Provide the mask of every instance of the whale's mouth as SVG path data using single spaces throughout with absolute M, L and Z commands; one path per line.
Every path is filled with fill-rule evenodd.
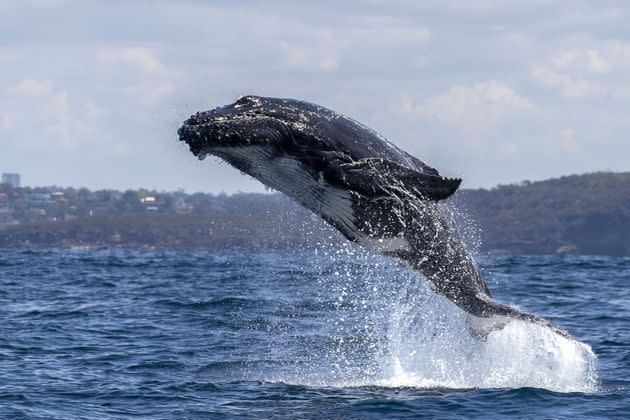
M 200 160 L 204 159 L 209 155 L 216 156 L 233 163 L 228 157 L 235 156 L 245 156 L 251 151 L 263 148 L 271 150 L 272 147 L 266 139 L 255 133 L 237 133 L 215 129 L 205 130 L 183 125 L 179 130 L 180 136 L 180 141 L 184 141 L 189 147 L 191 152 Z
M 251 146 L 271 146 L 280 144 L 283 140 L 282 133 L 286 131 L 282 122 L 255 111 L 229 110 L 225 108 L 218 108 L 214 110 L 197 113 L 186 120 L 178 130 L 179 140 L 185 142 L 195 156 L 202 159 L 209 154 L 215 155 L 218 150 L 225 151 L 231 148 L 247 148 Z
M 208 154 L 213 154 L 214 149 L 221 149 L 247 146 L 247 142 L 243 141 L 242 134 L 230 129 L 230 125 L 226 124 L 228 120 L 224 117 L 220 117 L 211 121 L 196 120 L 191 117 L 178 130 L 179 140 L 185 142 L 189 147 L 191 152 L 198 157 L 204 156 Z

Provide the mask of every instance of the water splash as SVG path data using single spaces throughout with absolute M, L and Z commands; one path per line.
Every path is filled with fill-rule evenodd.
M 591 392 L 596 390 L 597 378 L 595 368 L 597 358 L 589 346 L 578 341 L 560 336 L 544 326 L 515 320 L 506 325 L 503 329 L 491 332 L 485 340 L 478 340 L 468 334 L 465 324 L 466 316 L 457 308 L 446 308 L 445 304 L 441 309 L 450 316 L 446 322 L 441 318 L 436 323 L 426 322 L 417 325 L 412 321 L 414 317 L 409 308 L 403 306 L 400 311 L 394 313 L 390 328 L 387 357 L 383 362 L 383 375 L 376 383 L 383 386 L 396 386 L 462 388 L 514 388 L 529 387 L 542 388 L 559 392 Z
M 562 337 L 544 326 L 517 320 L 510 321 L 502 330 L 492 331 L 484 341 L 471 337 L 466 324 L 467 314 L 448 300 L 430 291 L 423 279 L 399 265 L 352 246 L 321 253 L 316 299 L 333 309 L 326 312 L 330 318 L 324 322 L 330 326 L 328 341 L 321 350 L 311 349 L 312 353 L 303 363 L 294 364 L 280 372 L 266 374 L 267 380 L 316 386 L 351 387 L 375 386 L 461 389 L 534 387 L 560 392 L 592 392 L 597 390 L 596 357 L 589 346 L 574 339 Z

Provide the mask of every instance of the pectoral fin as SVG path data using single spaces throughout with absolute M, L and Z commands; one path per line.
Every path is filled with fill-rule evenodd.
M 383 195 L 388 192 L 398 192 L 410 194 L 420 199 L 436 201 L 446 199 L 456 191 L 461 183 L 461 179 L 451 179 L 442 177 L 437 173 L 423 173 L 391 161 L 383 159 L 369 158 L 353 162 L 333 161 L 324 174 L 329 182 L 339 183 L 350 189 L 371 197 Z

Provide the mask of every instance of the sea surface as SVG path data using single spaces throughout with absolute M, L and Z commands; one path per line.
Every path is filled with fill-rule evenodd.
M 105 249 L 0 250 L 0 418 L 361 418 L 630 418 L 630 258 L 559 256 L 482 257 L 480 263 L 496 298 L 547 318 L 576 337 L 571 341 L 539 326 L 514 321 L 481 341 L 470 336 L 465 315 L 450 302 L 432 293 L 421 278 L 386 259 L 352 248 L 320 250 L 203 252 Z

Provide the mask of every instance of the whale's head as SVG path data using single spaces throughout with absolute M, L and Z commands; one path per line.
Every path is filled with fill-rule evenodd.
M 178 131 L 180 141 L 184 141 L 194 155 L 201 159 L 209 155 L 217 156 L 243 172 L 248 173 L 269 186 L 264 174 L 278 169 L 278 163 L 287 163 L 285 158 L 300 155 L 303 168 L 314 176 L 321 172 L 321 157 L 325 160 L 332 154 L 345 161 L 352 162 L 365 158 L 381 158 L 398 161 L 408 166 L 435 171 L 418 161 L 410 162 L 410 156 L 398 149 L 375 132 L 351 119 L 321 106 L 299 100 L 248 95 L 240 98 L 236 102 L 207 111 L 197 113 L 185 121 Z
M 315 104 L 292 99 L 251 96 L 243 96 L 235 102 L 209 111 L 199 112 L 186 120 L 178 131 L 179 138 L 189 146 L 192 153 L 200 159 L 210 155 L 216 156 L 243 172 L 257 179 L 267 186 L 283 192 L 297 199 L 312 190 L 316 193 L 323 187 L 331 186 L 346 191 L 351 191 L 375 198 L 404 192 L 422 200 L 440 200 L 448 197 L 458 188 L 461 180 L 443 178 L 436 170 L 398 148 L 372 130 L 347 117 Z M 319 199 L 312 205 L 320 206 Z
M 179 139 L 188 145 L 192 153 L 201 160 L 210 155 L 216 156 L 243 172 L 257 179 L 267 186 L 295 197 L 301 194 L 313 178 L 317 180 L 325 174 L 324 170 L 332 154 L 347 162 L 355 161 L 370 153 L 369 139 L 359 130 L 369 130 L 350 119 L 318 105 L 299 100 L 248 95 L 231 104 L 195 114 L 185 121 L 178 131 Z M 282 181 L 288 178 L 294 182 L 288 183 Z
M 301 137 L 301 131 L 311 129 L 306 116 L 313 105 L 299 101 L 249 95 L 242 97 L 235 102 L 209 111 L 199 112 L 186 120 L 178 131 L 180 139 L 188 144 L 192 153 L 200 159 L 204 159 L 208 155 L 215 155 L 238 167 L 246 162 L 240 162 L 243 152 L 261 151 L 274 157 L 289 144 L 295 142 L 296 137 Z

